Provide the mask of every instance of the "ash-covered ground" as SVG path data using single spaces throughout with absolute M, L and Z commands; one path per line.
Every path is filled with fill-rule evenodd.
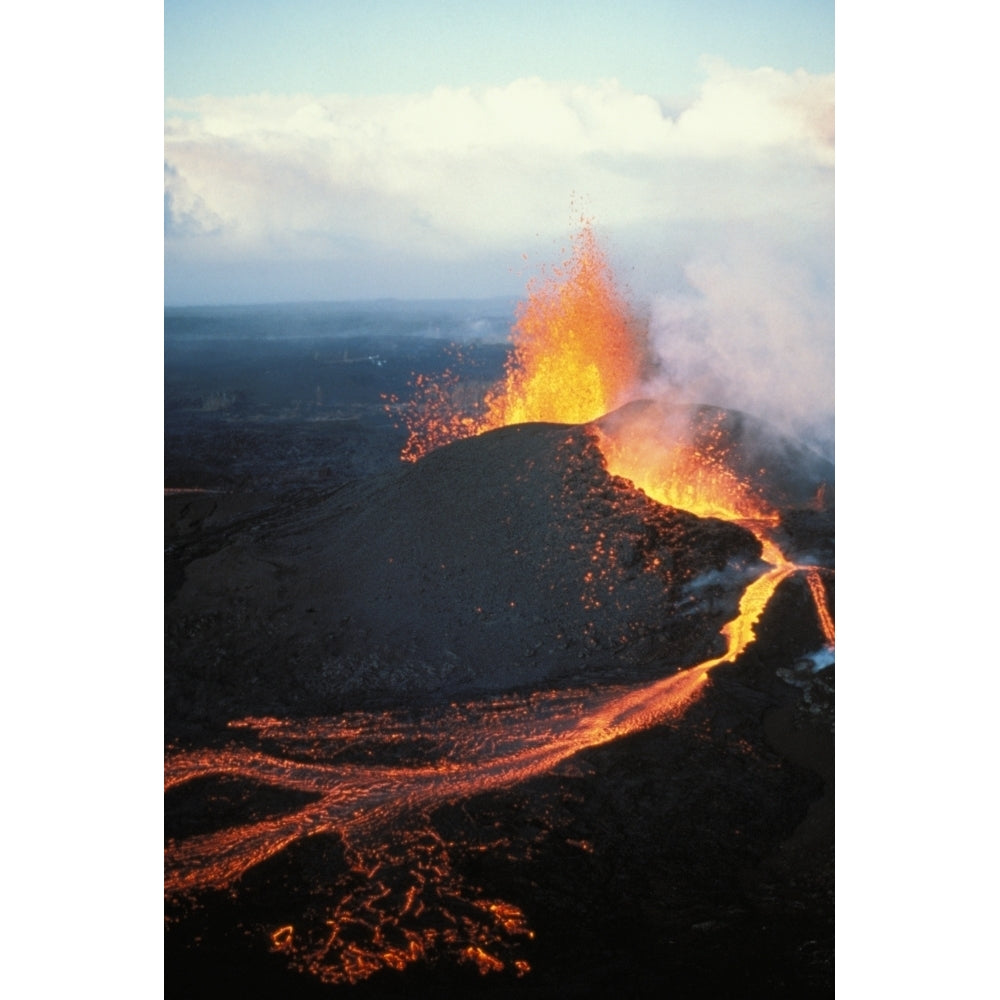
M 248 716 L 299 719 L 359 712 L 421 712 L 498 696 L 645 683 L 722 652 L 721 626 L 734 615 L 743 586 L 761 570 L 759 542 L 743 527 L 662 507 L 606 471 L 589 428 L 526 424 L 456 443 L 411 466 L 397 459 L 406 436 L 386 411 L 386 399 L 405 396 L 413 372 L 459 371 L 472 393 L 502 374 L 504 313 L 442 307 L 437 313 L 343 308 L 337 318 L 302 311 L 254 319 L 196 310 L 168 318 L 165 352 L 165 730 L 169 753 L 249 743 L 230 723 Z M 239 988 L 256 995 L 355 996 L 833 996 L 833 669 L 808 658 L 824 643 L 808 586 L 795 575 L 781 584 L 757 627 L 757 639 L 735 663 L 720 666 L 682 717 L 580 752 L 554 771 L 518 784 L 427 807 L 422 828 L 449 845 L 449 865 L 484 896 L 507 899 L 525 913 L 533 934 L 519 953 L 532 971 L 485 974 L 442 953 L 347 985 L 298 970 L 271 943 L 273 930 L 337 905 L 349 862 L 335 833 L 301 838 L 224 889 L 204 889 L 167 902 L 166 995 L 190 997 Z M 788 555 L 833 567 L 832 467 L 735 414 L 732 431 L 771 455 Z M 187 839 L 292 812 L 309 796 L 245 778 L 219 776 L 173 787 L 166 797 L 167 851 Z M 465 344 L 458 359 L 447 344 L 458 332 Z M 826 505 L 806 502 L 826 482 Z M 832 607 L 832 572 L 823 577 Z

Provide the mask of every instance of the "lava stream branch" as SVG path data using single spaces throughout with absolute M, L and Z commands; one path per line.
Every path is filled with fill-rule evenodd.
M 337 832 L 349 842 L 379 827 L 402 812 L 429 808 L 443 801 L 465 799 L 484 792 L 521 783 L 552 768 L 580 750 L 610 741 L 625 733 L 645 728 L 681 709 L 705 678 L 696 672 L 687 671 L 609 700 L 606 695 L 571 725 L 565 718 L 554 731 L 551 719 L 538 718 L 533 726 L 519 725 L 517 737 L 523 748 L 494 757 L 485 756 L 456 767 L 449 758 L 415 767 L 309 765 L 291 762 L 283 768 L 264 754 L 231 750 L 184 756 L 180 762 L 168 761 L 168 787 L 195 778 L 222 774 L 322 794 L 321 800 L 279 820 L 270 820 L 173 842 L 168 846 L 165 885 L 168 893 L 208 886 L 222 887 L 301 836 L 321 832 Z M 478 734 L 483 743 L 489 742 L 489 727 Z M 491 718 L 487 726 L 503 724 Z
M 806 580 L 812 594 L 821 628 L 830 647 L 835 646 L 835 630 L 834 621 L 829 609 L 826 592 L 824 587 L 819 568 L 811 567 L 806 569 Z

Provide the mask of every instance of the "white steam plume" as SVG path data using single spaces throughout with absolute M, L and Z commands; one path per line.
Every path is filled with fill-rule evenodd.
M 720 252 L 699 256 L 683 269 L 691 291 L 659 296 L 652 301 L 649 324 L 651 345 L 660 364 L 656 374 L 643 393 L 670 403 L 703 403 L 741 410 L 771 423 L 833 460 L 834 396 L 834 322 L 832 286 L 803 262 L 790 261 L 765 248 L 744 240 Z

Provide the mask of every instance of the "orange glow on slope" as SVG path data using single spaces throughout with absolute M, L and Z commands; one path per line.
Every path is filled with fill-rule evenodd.
M 727 463 L 724 448 L 718 441 L 722 431 L 716 425 L 708 441 L 695 446 L 679 440 L 664 440 L 644 433 L 644 428 L 629 425 L 621 434 L 599 427 L 595 429 L 609 472 L 631 481 L 648 496 L 666 505 L 685 510 L 702 517 L 714 517 L 734 522 L 755 521 L 776 523 L 777 515 L 757 492 L 752 484 L 736 475 Z
M 594 427 L 610 473 L 630 480 L 654 500 L 702 516 L 738 523 L 753 533 L 761 544 L 763 560 L 773 567 L 748 586 L 741 599 L 739 616 L 722 629 L 730 645 L 724 658 L 700 666 L 706 672 L 720 662 L 733 662 L 754 638 L 753 628 L 779 585 L 787 577 L 804 569 L 827 643 L 833 646 L 833 622 L 828 610 L 822 584 L 815 569 L 794 564 L 787 559 L 772 533 L 780 518 L 751 482 L 738 476 L 731 469 L 722 432 L 722 414 L 717 415 L 709 426 L 700 426 L 697 443 L 687 443 L 680 434 L 672 437 L 654 426 L 651 418 L 642 413 L 636 417 L 611 423 L 610 427 Z
M 413 462 L 428 452 L 455 440 L 513 424 L 537 421 L 576 424 L 596 419 L 622 403 L 641 376 L 645 355 L 639 330 L 617 290 L 614 277 L 587 221 L 573 239 L 573 256 L 549 277 L 530 283 L 528 300 L 518 305 L 516 322 L 511 331 L 512 350 L 503 381 L 487 394 L 479 415 L 463 413 L 453 401 L 454 377 L 449 371 L 436 382 L 417 375 L 414 385 L 416 400 L 403 413 L 411 434 L 401 456 Z

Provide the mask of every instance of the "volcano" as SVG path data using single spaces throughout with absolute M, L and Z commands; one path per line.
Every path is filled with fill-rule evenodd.
M 641 387 L 662 385 L 643 324 L 631 314 L 588 224 L 574 239 L 574 255 L 519 306 L 506 351 L 474 345 L 443 351 L 424 336 L 386 337 L 400 318 L 379 317 L 380 337 L 359 336 L 354 310 L 335 309 L 324 336 L 309 340 L 200 336 L 189 315 L 166 355 L 174 365 L 166 467 L 185 490 L 167 494 L 165 850 L 168 992 L 181 997 L 236 990 L 287 996 L 679 996 L 832 995 L 834 550 L 834 466 L 748 413 L 641 397 Z M 413 356 L 410 402 L 402 402 L 399 352 Z
M 481 693 L 570 677 L 604 681 L 688 665 L 719 651 L 721 625 L 735 616 L 740 595 L 751 573 L 760 571 L 760 545 L 750 533 L 736 525 L 661 506 L 606 469 L 593 432 L 582 426 L 531 424 L 501 429 L 436 450 L 416 465 L 344 488 L 320 504 L 292 510 L 277 523 L 234 538 L 216 553 L 191 563 L 168 616 L 175 635 L 193 632 L 193 623 L 210 609 L 216 619 L 217 655 L 242 675 L 243 710 L 263 712 L 307 703 L 316 712 L 388 696 Z M 202 645 L 176 642 L 171 652 L 180 659 L 204 656 Z
M 722 652 L 721 625 L 734 617 L 747 581 L 761 572 L 761 545 L 745 527 L 661 505 L 607 469 L 595 430 L 638 419 L 685 419 L 697 433 L 710 409 L 662 412 L 642 403 L 610 415 L 596 425 L 516 424 L 438 449 L 416 464 L 346 486 L 320 501 L 310 498 L 232 535 L 213 554 L 189 562 L 167 613 L 169 658 L 179 665 L 173 694 L 177 718 L 190 714 L 190 707 L 225 704 L 231 714 L 344 709 L 399 697 L 447 697 L 475 691 L 492 692 L 543 682 L 637 680 L 698 662 Z M 739 414 L 711 409 L 715 427 L 720 417 L 739 461 L 773 470 L 759 480 L 769 503 L 783 506 L 789 531 L 801 535 L 814 495 L 833 480 L 832 465 Z M 205 670 L 204 623 L 213 627 L 212 670 Z M 227 690 L 206 691 L 205 678 L 213 675 L 228 683 Z M 181 677 L 204 685 L 193 690 Z
M 287 995 L 453 995 L 600 996 L 629 983 L 634 996 L 658 996 L 669 982 L 686 996 L 715 996 L 750 977 L 776 996 L 825 995 L 832 986 L 832 667 L 810 656 L 825 642 L 811 587 L 832 599 L 832 576 L 818 567 L 781 574 L 748 642 L 726 659 L 725 624 L 746 613 L 741 598 L 773 569 L 753 523 L 696 515 L 652 499 L 630 480 L 608 471 L 607 443 L 625 427 L 682 439 L 687 447 L 726 455 L 737 482 L 754 473 L 753 505 L 767 513 L 769 533 L 797 558 L 832 561 L 833 465 L 744 414 L 707 407 L 673 408 L 639 402 L 587 424 L 521 423 L 456 441 L 410 464 L 335 487 L 285 493 L 276 501 L 239 493 L 173 497 L 172 543 L 180 552 L 166 612 L 167 730 L 168 994 L 266 982 Z

